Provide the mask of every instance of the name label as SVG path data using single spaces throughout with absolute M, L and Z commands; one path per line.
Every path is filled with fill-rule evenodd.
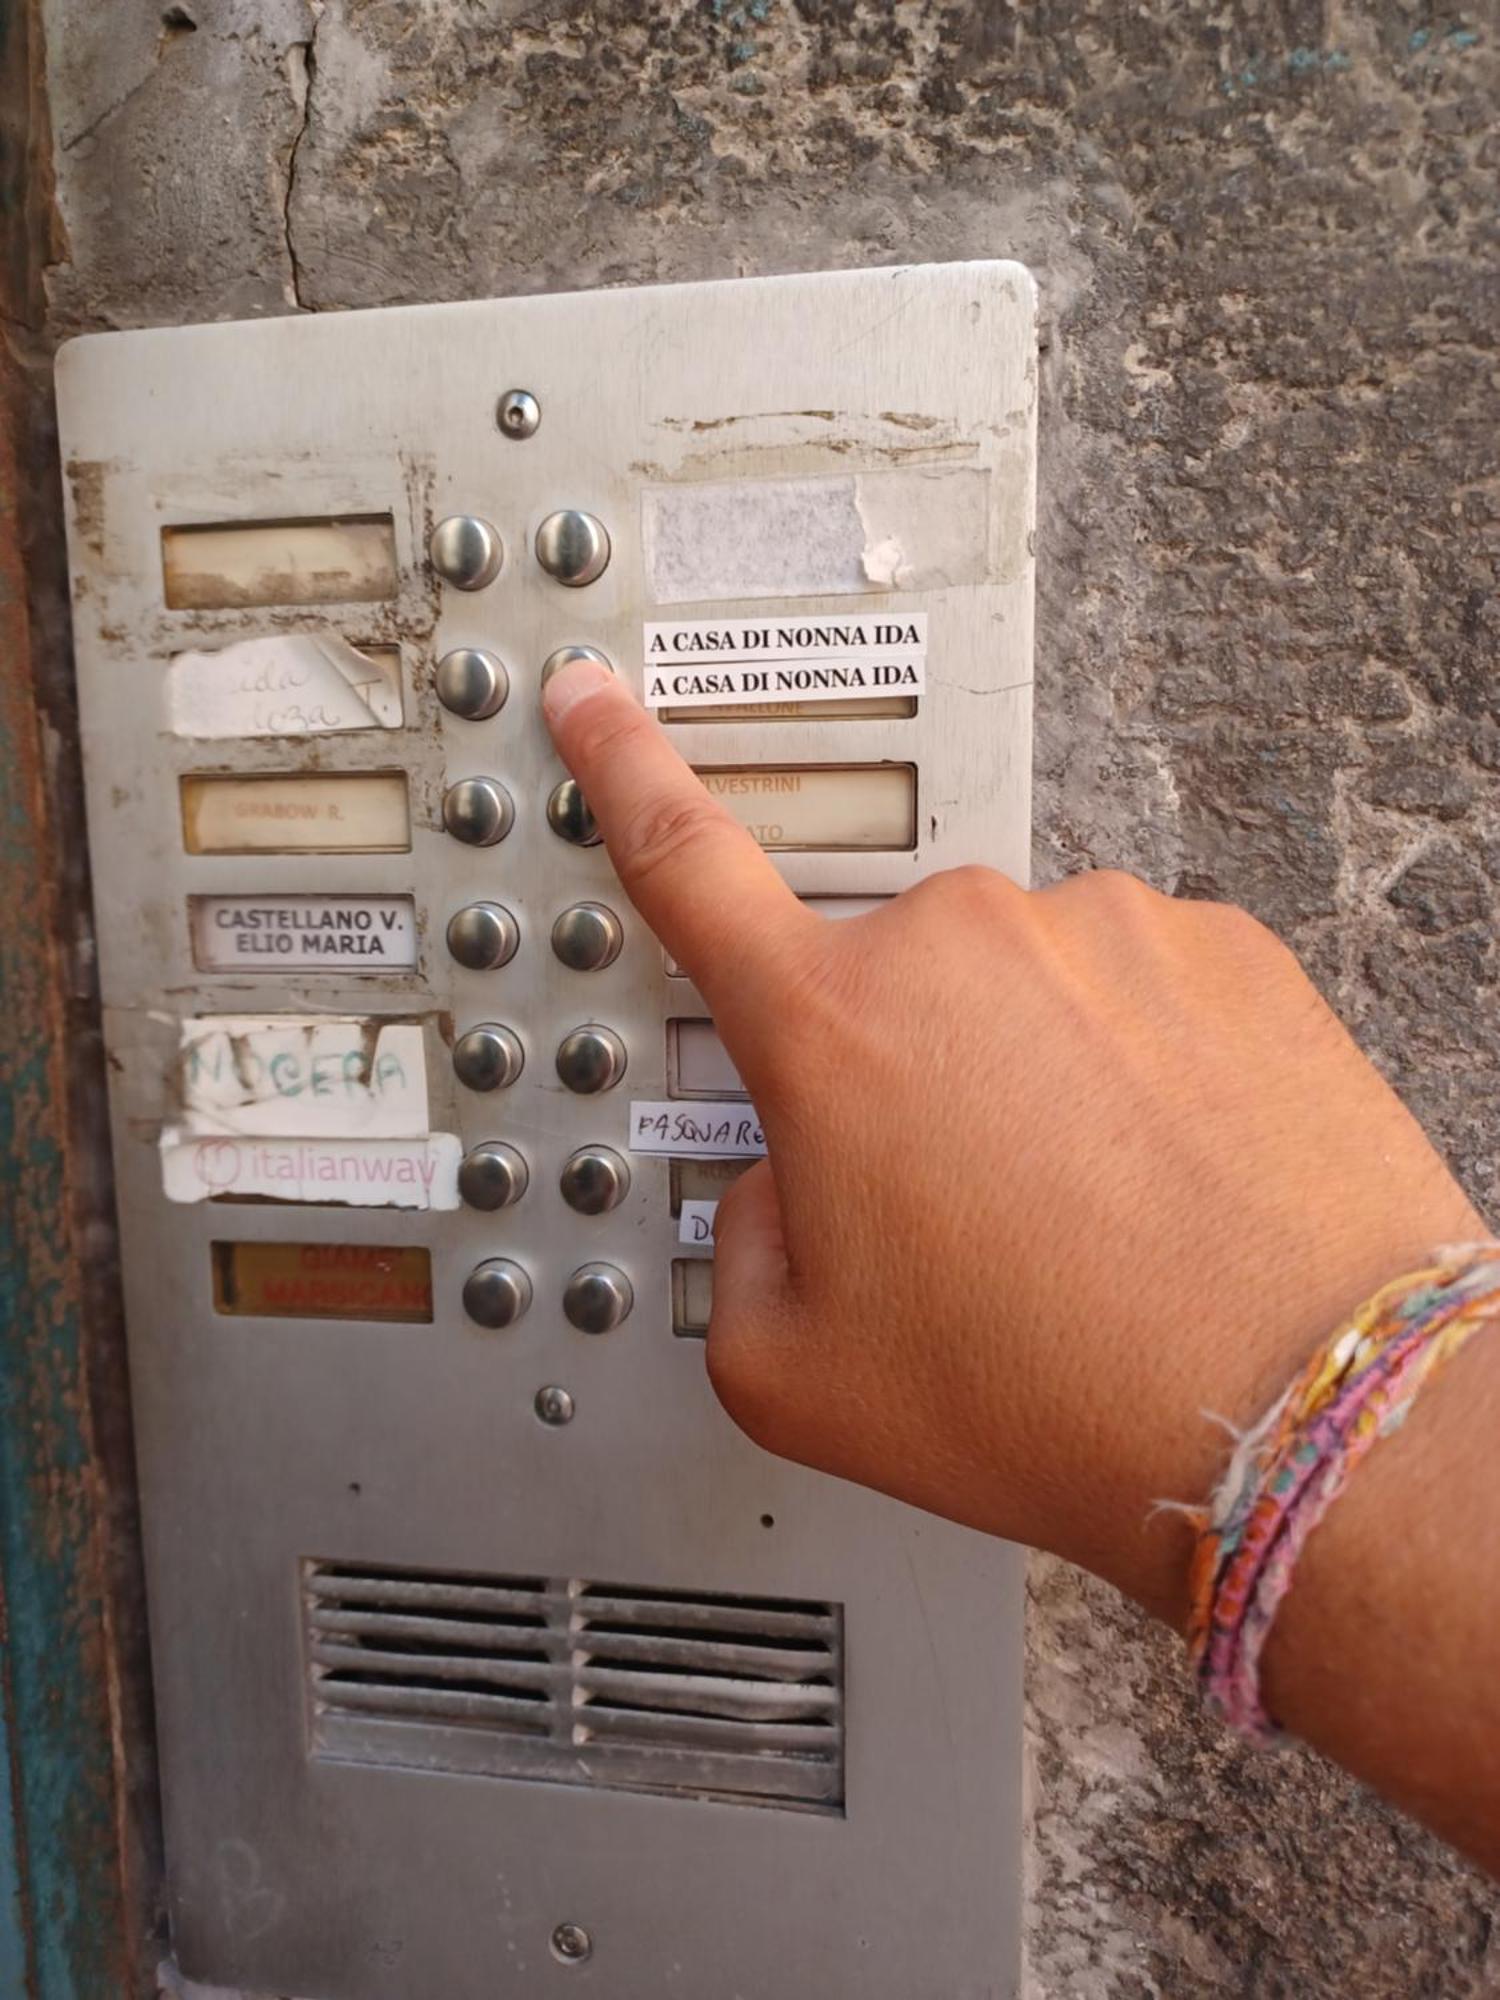
M 202 896 L 189 897 L 189 926 L 194 964 L 199 971 L 276 973 L 295 970 L 373 972 L 416 969 L 417 943 L 413 899 L 408 896 L 332 896 L 287 894 Z
M 644 628 L 644 698 L 646 707 L 686 711 L 749 703 L 773 705 L 808 703 L 869 703 L 872 699 L 913 698 L 925 691 L 926 612 L 818 619 L 648 621 Z
M 766 1153 L 765 1135 L 752 1107 L 743 1102 L 726 1101 L 680 1102 L 636 1101 L 630 1105 L 628 1145 L 634 1152 L 672 1158 L 754 1158 Z

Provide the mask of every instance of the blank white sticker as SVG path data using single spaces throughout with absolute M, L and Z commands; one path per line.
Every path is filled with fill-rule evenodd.
M 337 635 L 304 632 L 242 640 L 218 649 L 183 651 L 172 658 L 166 674 L 167 728 L 178 737 L 206 740 L 269 737 L 300 737 L 375 729 L 399 729 L 403 722 L 400 651 L 390 646 L 361 651 Z
M 714 1240 L 714 1223 L 718 1205 L 717 1200 L 701 1200 L 695 1199 L 682 1202 L 679 1218 L 679 1242 L 685 1245 L 712 1249 Z
M 417 1138 L 429 1131 L 423 1030 L 420 1025 L 351 1018 L 221 1016 L 183 1021 L 180 1040 L 182 1123 L 176 1136 L 244 1135 Z
M 766 1153 L 764 1133 L 752 1108 L 741 1102 L 644 1102 L 631 1103 L 628 1145 L 635 1152 L 675 1158 L 754 1158 Z
M 665 604 L 939 589 L 980 582 L 989 573 L 989 473 L 981 468 L 927 468 L 839 476 L 723 483 L 692 482 L 646 488 L 642 496 L 642 529 L 647 579 L 654 602 Z
M 256 1197 L 294 1203 L 449 1210 L 459 1207 L 457 1172 L 463 1148 L 454 1134 L 431 1134 L 415 1140 L 356 1139 L 180 1138 L 164 1133 L 161 1146 L 164 1191 L 169 1200 L 188 1204 L 216 1197 Z

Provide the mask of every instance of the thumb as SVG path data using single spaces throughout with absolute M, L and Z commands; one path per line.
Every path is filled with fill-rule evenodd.
M 778 1193 L 770 1161 L 762 1159 L 749 1169 L 721 1200 L 716 1214 L 713 1300 L 706 1358 L 710 1380 L 727 1413 L 758 1442 L 769 1443 L 775 1428 L 778 1377 L 782 1376 L 789 1329 L 788 1262 Z

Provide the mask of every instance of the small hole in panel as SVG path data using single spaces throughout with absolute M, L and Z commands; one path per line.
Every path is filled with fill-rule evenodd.
M 763 1513 L 760 1517 L 760 1525 L 765 1529 L 772 1529 L 775 1525 L 775 1520 L 774 1516 L 768 1513 Z

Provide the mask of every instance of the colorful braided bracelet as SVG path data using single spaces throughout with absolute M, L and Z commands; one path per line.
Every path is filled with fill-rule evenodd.
M 1257 1425 L 1237 1437 L 1228 1469 L 1206 1509 L 1185 1509 L 1199 1530 L 1191 1571 L 1190 1658 L 1204 1698 L 1239 1732 L 1263 1744 L 1279 1735 L 1263 1703 L 1260 1686 L 1261 1656 L 1305 1543 L 1373 1442 L 1400 1427 L 1423 1385 L 1480 1330 L 1500 1317 L 1500 1243 L 1486 1243 L 1436 1252 L 1430 1266 L 1389 1283 L 1335 1332 Z

